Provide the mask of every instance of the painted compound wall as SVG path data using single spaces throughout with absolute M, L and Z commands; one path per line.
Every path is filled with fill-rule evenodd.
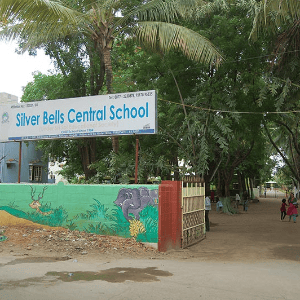
M 137 241 L 154 243 L 158 243 L 158 185 L 65 185 L 59 182 L 57 185 L 31 184 L 2 184 L 0 186 L 0 215 L 18 220 L 23 219 L 31 221 L 35 223 L 56 227 L 63 227 L 72 230 L 77 230 L 106 235 L 116 235 L 128 238 L 135 237 Z

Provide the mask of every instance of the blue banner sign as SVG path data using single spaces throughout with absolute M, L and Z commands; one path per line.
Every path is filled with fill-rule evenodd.
M 157 133 L 157 99 L 155 90 L 148 91 L 93 96 L 85 97 L 55 100 L 19 103 L 9 106 L 0 106 L 0 112 L 2 117 L 0 125 L 0 142 L 19 140 L 56 139 L 63 138 L 73 138 L 103 136 L 139 134 L 153 134 Z

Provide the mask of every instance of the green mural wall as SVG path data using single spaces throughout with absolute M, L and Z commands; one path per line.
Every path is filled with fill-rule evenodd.
M 23 184 L 0 184 L 0 212 L 4 211 L 13 217 L 25 219 L 40 224 L 56 227 L 64 227 L 72 230 L 76 230 L 105 235 L 116 235 L 128 238 L 133 237 L 138 241 L 156 243 L 158 242 L 158 185 L 64 185 L 62 182 L 55 185 L 47 185 L 39 184 L 35 185 Z

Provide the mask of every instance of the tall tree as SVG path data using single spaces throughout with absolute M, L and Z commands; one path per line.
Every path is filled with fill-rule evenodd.
M 264 127 L 266 134 L 274 148 L 281 157 L 285 166 L 290 169 L 290 173 L 296 185 L 300 185 L 299 170 L 299 145 L 298 141 L 299 129 L 298 119 L 300 87 L 299 69 L 300 63 L 299 50 L 300 52 L 300 2 L 296 0 L 267 0 L 254 3 L 255 9 L 255 17 L 251 34 L 251 39 L 255 40 L 260 37 L 266 38 L 271 37 L 272 42 L 269 47 L 270 55 L 269 59 L 271 63 L 265 74 L 266 82 L 266 86 L 261 92 L 261 102 L 266 102 L 270 104 L 268 111 L 278 114 L 267 114 L 265 118 Z
M 199 34 L 175 23 L 178 17 L 184 17 L 189 10 L 183 6 L 188 4 L 194 7 L 197 3 L 191 0 L 181 1 L 151 1 L 147 3 L 142 2 L 132 9 L 127 9 L 128 2 L 119 0 L 101 1 L 59 1 L 39 0 L 35 1 L 25 0 L 0 0 L 0 15 L 17 22 L 14 26 L 9 26 L 3 34 L 9 38 L 25 38 L 28 48 L 38 47 L 45 43 L 70 35 L 83 34 L 89 41 L 94 42 L 94 46 L 97 50 L 105 65 L 107 89 L 110 94 L 112 90 L 112 74 L 110 53 L 116 36 L 125 32 L 136 37 L 141 41 L 154 48 L 159 48 L 164 51 L 168 51 L 173 48 L 181 50 L 189 58 L 209 63 L 217 64 L 221 57 L 213 45 L 205 38 Z
M 26 40 L 25 48 L 34 48 L 66 36 L 83 35 L 88 40 L 90 45 L 96 49 L 105 70 L 107 93 L 113 93 L 112 81 L 113 75 L 111 60 L 111 52 L 117 35 L 124 34 L 136 37 L 143 43 L 149 45 L 156 50 L 168 51 L 173 48 L 179 49 L 190 58 L 208 63 L 219 64 L 221 56 L 212 44 L 201 35 L 176 23 L 179 18 L 185 17 L 190 10 L 190 6 L 195 7 L 196 3 L 194 0 L 171 0 L 167 1 L 157 0 L 146 2 L 136 2 L 136 6 L 128 7 L 128 1 L 116 0 L 107 0 L 95 1 L 87 0 L 75 1 L 63 0 L 59 1 L 43 0 L 0 0 L 0 15 L 15 22 L 15 26 L 8 26 L 3 33 L 5 37 L 12 38 L 19 37 Z M 113 149 L 118 152 L 118 139 L 113 139 Z
M 199 79 L 193 92 L 194 96 L 186 100 L 188 116 L 185 121 L 181 136 L 187 150 L 183 154 L 186 161 L 190 162 L 193 171 L 202 174 L 207 178 L 206 182 L 209 187 L 209 179 L 215 175 L 218 167 L 223 181 L 220 196 L 229 196 L 229 190 L 232 177 L 240 165 L 248 156 L 257 138 L 261 133 L 261 116 L 258 114 L 264 110 L 258 106 L 259 92 L 264 83 L 261 76 L 264 66 L 264 48 L 259 40 L 254 44 L 248 44 L 248 37 L 252 27 L 252 22 L 247 13 L 247 9 L 232 3 L 227 10 L 220 10 L 211 15 L 204 15 L 201 19 L 201 26 L 208 35 L 209 39 L 223 51 L 227 61 L 217 69 L 211 68 L 199 67 L 198 75 Z M 194 144 L 196 157 L 191 160 L 186 153 L 192 156 Z

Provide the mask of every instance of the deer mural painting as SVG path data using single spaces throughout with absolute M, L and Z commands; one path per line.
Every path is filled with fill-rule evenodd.
M 36 188 L 34 188 L 31 186 L 30 185 L 31 191 L 31 197 L 32 201 L 29 205 L 30 207 L 34 209 L 39 213 L 43 215 L 48 215 L 52 213 L 52 211 L 44 212 L 40 210 L 41 205 L 40 200 L 43 198 L 44 194 L 44 193 L 47 188 L 46 186 L 44 187 L 43 188 L 42 193 L 41 191 L 38 195 L 38 199 L 36 200 L 34 199 L 36 191 Z

